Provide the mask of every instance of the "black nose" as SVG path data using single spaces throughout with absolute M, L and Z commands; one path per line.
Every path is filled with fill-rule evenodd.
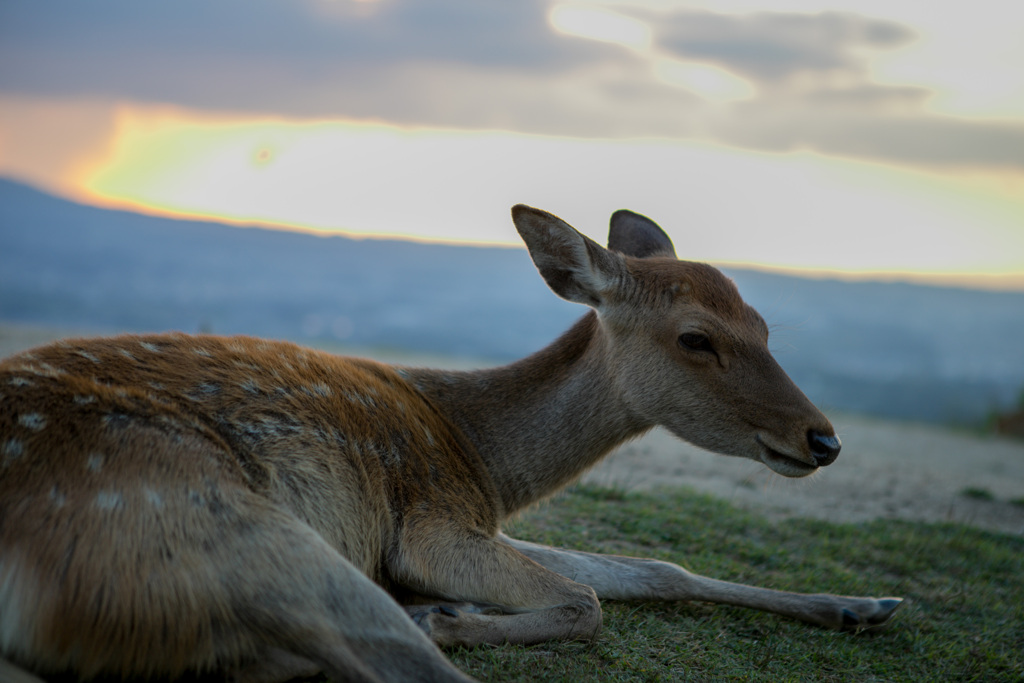
M 836 435 L 829 436 L 821 433 L 815 430 L 810 430 L 807 435 L 809 447 L 814 458 L 818 466 L 825 466 L 831 464 L 837 457 L 841 448 L 841 441 Z

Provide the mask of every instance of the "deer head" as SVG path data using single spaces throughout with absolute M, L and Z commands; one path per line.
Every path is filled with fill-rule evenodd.
M 605 364 L 625 408 L 643 428 L 659 424 L 686 441 L 715 452 L 758 460 L 781 475 L 803 477 L 836 460 L 841 445 L 830 422 L 802 393 L 773 358 L 767 345 L 769 330 L 763 318 L 742 299 L 734 283 L 711 265 L 678 260 L 669 237 L 651 219 L 625 210 L 612 215 L 607 250 L 551 214 L 521 205 L 513 208 L 513 220 L 544 280 L 561 297 L 596 309 Z

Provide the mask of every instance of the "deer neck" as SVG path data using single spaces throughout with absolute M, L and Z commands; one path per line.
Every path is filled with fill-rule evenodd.
M 405 371 L 406 376 L 457 425 L 478 450 L 501 496 L 506 515 L 552 493 L 581 474 L 616 446 L 651 427 L 630 413 L 621 400 L 607 368 L 607 344 L 595 313 L 590 312 L 550 346 L 520 361 L 504 367 L 467 372 L 414 369 Z

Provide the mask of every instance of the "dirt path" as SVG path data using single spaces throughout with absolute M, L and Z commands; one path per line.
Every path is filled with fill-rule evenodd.
M 1000 438 L 975 436 L 926 425 L 898 423 L 845 415 L 831 416 L 845 446 L 837 462 L 813 476 L 798 480 L 784 479 L 756 462 L 715 455 L 695 448 L 659 430 L 618 450 L 584 477 L 584 481 L 636 490 L 665 486 L 686 485 L 721 497 L 738 505 L 780 517 L 804 516 L 840 522 L 885 518 L 925 521 L 955 521 L 1011 534 L 1024 535 L 1024 442 Z M 58 332 L 0 324 L 0 358 L 63 335 Z M 434 358 L 401 358 L 399 362 L 441 364 Z M 981 492 L 986 498 L 965 495 L 965 491 Z

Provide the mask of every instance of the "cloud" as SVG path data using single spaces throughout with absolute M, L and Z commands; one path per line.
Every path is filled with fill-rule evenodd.
M 909 28 L 898 23 L 835 12 L 815 14 L 758 13 L 747 15 L 730 15 L 701 11 L 678 11 L 663 15 L 650 15 L 658 45 L 679 57 L 713 62 L 760 83 L 784 80 L 799 74 L 842 71 L 862 74 L 864 70 L 862 51 L 894 48 L 908 44 L 916 37 Z
M 365 80 L 399 75 L 403 68 L 431 65 L 443 72 L 457 66 L 480 72 L 552 74 L 582 63 L 599 61 L 612 50 L 594 42 L 557 36 L 546 26 L 546 6 L 537 0 L 508 3 L 480 3 L 473 0 L 385 0 L 375 3 L 316 0 L 179 0 L 145 4 L 130 0 L 103 0 L 94 3 L 15 0 L 0 7 L 0 89 L 18 94 L 101 95 L 221 109 L 242 109 L 314 116 L 347 115 L 351 88 L 357 96 Z
M 724 14 L 686 9 L 655 13 L 629 5 L 618 10 L 650 25 L 654 42 L 649 52 L 557 33 L 548 23 L 548 0 L 492 3 L 475 0 L 287 0 L 178 0 L 174 2 L 5 0 L 0 6 L 0 94 L 126 100 L 295 118 L 368 118 L 404 124 L 599 137 L 664 137 L 708 140 L 765 150 L 812 149 L 823 153 L 911 164 L 1024 169 L 1024 124 L 940 117 L 928 111 L 929 90 L 913 86 L 876 83 L 869 72 L 872 57 L 912 43 L 915 31 L 900 23 L 835 12 L 816 14 L 776 13 Z M 752 84 L 753 96 L 737 103 L 709 102 L 690 90 L 660 79 L 653 61 L 666 58 L 713 65 Z
M 900 23 L 835 12 L 812 14 L 758 13 L 746 15 L 727 15 L 701 11 L 680 10 L 650 18 L 658 45 L 677 58 L 709 62 L 751 80 L 758 93 L 754 99 L 735 104 L 726 112 L 718 111 L 703 131 L 717 140 L 744 147 L 778 151 L 810 149 L 833 155 L 937 167 L 962 166 L 1024 169 L 1024 125 L 1016 121 L 977 121 L 929 114 L 927 104 L 932 92 L 921 87 L 875 83 L 870 70 L 870 58 L 882 51 L 906 46 L 915 40 L 915 32 Z
M 1024 169 L 1024 125 L 1002 122 L 977 123 L 954 118 L 868 117 L 848 117 L 830 122 L 828 126 L 808 124 L 793 146 L 803 146 L 826 150 L 833 154 L 868 159 L 883 159 L 915 165 L 973 167 L 983 166 Z
M 814 111 L 817 116 L 826 118 L 839 112 L 879 113 L 920 111 L 931 94 L 927 89 L 903 85 L 888 85 L 874 82 L 870 70 L 870 59 L 881 51 L 904 46 L 914 40 L 914 33 L 902 24 L 835 12 L 816 14 L 759 13 L 747 15 L 729 15 L 700 11 L 682 10 L 663 15 L 649 15 L 648 19 L 654 28 L 658 48 L 678 59 L 712 64 L 747 79 L 757 91 L 756 106 L 767 114 L 780 109 L 799 118 L 799 110 Z M 740 105 L 735 109 L 752 113 L 750 106 Z

